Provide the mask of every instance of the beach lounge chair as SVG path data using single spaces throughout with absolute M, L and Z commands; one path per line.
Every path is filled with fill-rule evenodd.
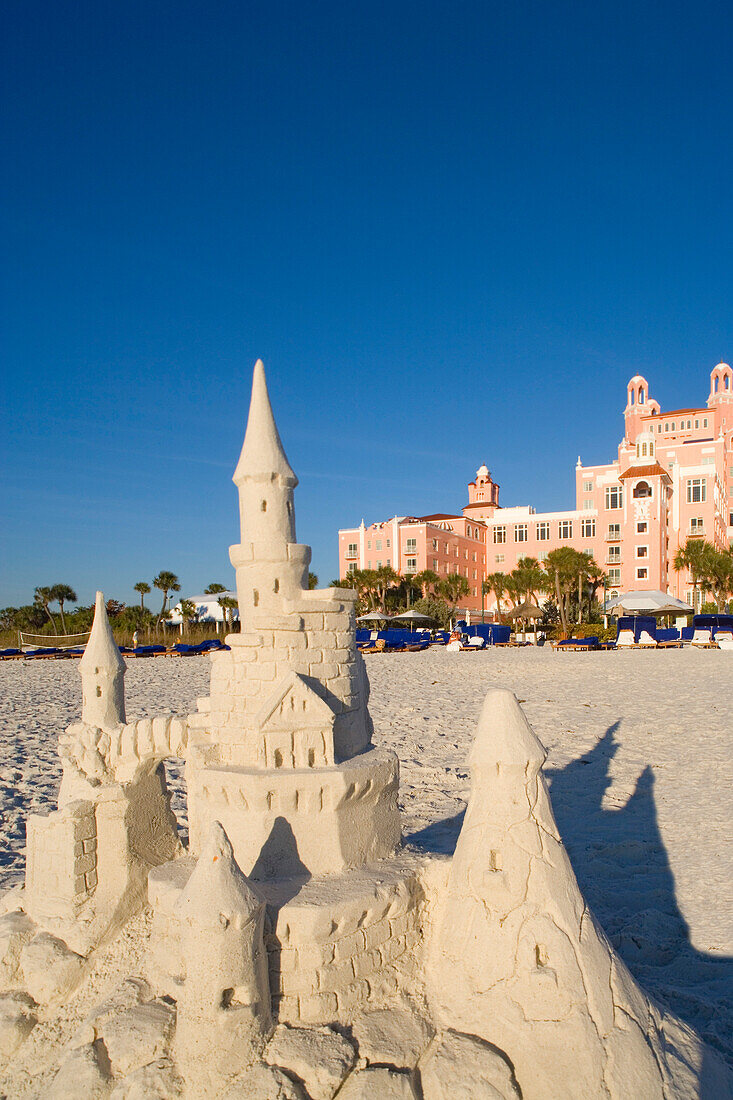
M 637 648 L 656 648 L 658 643 L 654 637 L 646 630 L 641 630 L 637 644 Z
M 719 631 L 714 634 L 714 639 L 720 649 L 729 650 L 733 650 L 733 632 L 729 631 Z
M 717 644 L 712 638 L 712 633 L 710 628 L 696 628 L 691 641 L 691 646 L 698 648 L 717 648 Z
M 636 648 L 637 643 L 635 639 L 633 630 L 627 629 L 619 631 L 619 632 L 616 642 L 617 649 L 621 649 Z

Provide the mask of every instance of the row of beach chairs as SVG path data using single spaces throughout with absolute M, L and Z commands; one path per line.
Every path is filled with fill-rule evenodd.
M 230 648 L 217 639 L 210 639 L 196 645 L 179 643 L 171 647 L 160 645 L 139 646 L 135 647 L 121 646 L 120 651 L 125 658 L 178 657 L 202 655 L 216 650 L 225 650 Z M 15 648 L 0 649 L 0 660 L 51 660 L 79 658 L 84 654 L 84 647 L 65 648 L 49 647 L 42 647 L 23 651 Z
M 630 616 L 619 618 L 617 625 L 617 636 L 615 642 L 600 643 L 597 636 L 580 639 L 565 639 L 551 643 L 553 650 L 566 652 L 636 649 L 652 649 L 681 648 L 688 645 L 694 648 L 719 649 L 733 649 L 733 616 L 717 615 L 700 615 L 694 617 L 692 626 L 680 629 L 659 627 L 654 617 Z

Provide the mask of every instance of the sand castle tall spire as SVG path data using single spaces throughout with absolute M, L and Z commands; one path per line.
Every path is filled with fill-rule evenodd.
M 114 728 L 125 723 L 124 676 L 126 667 L 116 643 L 108 619 L 103 592 L 96 591 L 95 614 L 91 633 L 79 666 L 82 680 L 83 696 L 82 721 L 88 725 L 104 729 Z
M 252 390 L 245 438 L 233 479 L 238 486 L 247 478 L 269 478 L 275 475 L 288 480 L 294 488 L 299 482 L 287 459 L 275 421 L 269 397 L 263 361 L 258 359 L 253 370 Z
M 259 359 L 254 368 L 250 408 L 243 447 L 233 477 L 239 493 L 241 543 L 230 549 L 230 556 L 237 573 L 237 586 L 240 618 L 245 623 L 266 614 L 281 613 L 283 596 L 291 598 L 304 587 L 311 551 L 306 547 L 296 547 L 294 493 L 298 480 L 288 461 L 278 432 L 269 398 L 263 364 Z

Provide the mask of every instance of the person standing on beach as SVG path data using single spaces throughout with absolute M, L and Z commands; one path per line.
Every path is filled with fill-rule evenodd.
M 132 645 L 133 649 L 137 649 L 139 642 L 139 637 L 138 632 L 139 631 L 135 630 L 132 637 Z

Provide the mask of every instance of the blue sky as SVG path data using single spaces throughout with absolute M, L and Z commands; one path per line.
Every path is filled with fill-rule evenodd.
M 729 3 L 354 3 L 30 2 L 15 0 L 2 13 L 1 314 L 3 375 L 0 605 L 30 602 L 35 585 L 69 582 L 87 603 L 96 588 L 129 603 L 134 582 L 171 568 L 188 594 L 233 578 L 226 548 L 237 539 L 236 495 L 231 479 L 243 436 L 253 361 L 263 357 L 281 435 L 301 483 L 296 500 L 299 539 L 313 544 L 315 568 L 324 584 L 337 574 L 336 529 L 397 514 L 459 510 L 474 470 L 485 460 L 501 485 L 501 502 L 556 509 L 573 505 L 574 461 L 605 462 L 616 453 L 627 378 L 643 372 L 663 408 L 704 402 L 712 365 L 733 355 L 730 60 L 733 17 Z

